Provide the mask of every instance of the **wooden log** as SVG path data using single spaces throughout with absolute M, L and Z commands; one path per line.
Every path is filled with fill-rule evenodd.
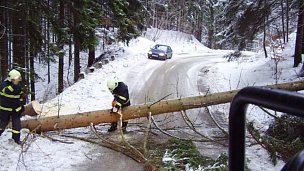
M 234 96 L 239 90 L 228 91 L 200 96 L 187 97 L 178 99 L 165 100 L 157 102 L 131 106 L 124 108 L 122 112 L 123 114 L 123 119 L 126 120 L 143 117 L 147 117 L 149 112 L 153 115 L 172 112 L 196 108 L 206 107 L 207 106 L 231 102 Z M 92 123 L 95 125 L 102 123 L 108 123 L 117 121 L 119 118 L 118 114 L 110 113 L 109 109 L 104 110 L 100 110 L 96 111 L 73 114 L 63 115 L 59 116 L 44 117 L 40 117 L 36 119 L 31 119 L 22 121 L 22 127 L 27 129 L 33 130 L 37 127 L 40 127 L 40 131 L 50 131 L 54 130 L 71 128 L 84 127 L 88 126 Z M 284 89 L 294 91 L 304 90 L 304 81 L 295 81 L 297 82 L 292 82 L 265 86 L 271 88 Z
M 22 116 L 26 115 L 31 116 L 36 116 L 40 114 L 41 114 L 42 110 L 42 108 L 38 101 L 32 101 L 32 102 L 24 106 L 25 108 L 25 109 L 22 114 Z

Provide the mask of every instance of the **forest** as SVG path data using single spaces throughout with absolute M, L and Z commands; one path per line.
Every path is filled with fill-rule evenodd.
M 95 33 L 96 29 L 103 29 L 102 41 L 104 50 L 107 45 L 121 41 L 128 45 L 130 40 L 144 34 L 147 28 L 154 28 L 177 31 L 192 34 L 207 47 L 214 49 L 231 49 L 236 51 L 247 50 L 254 50 L 257 44 L 262 44 L 264 49 L 268 46 L 280 46 L 289 41 L 289 34 L 296 31 L 297 35 L 294 59 L 294 67 L 298 66 L 302 61 L 301 55 L 304 51 L 304 36 L 303 32 L 304 14 L 304 2 L 300 0 L 184 0 L 51 0 L 0 0 L 0 57 L 1 61 L 0 76 L 1 80 L 5 79 L 9 70 L 15 68 L 21 71 L 23 76 L 23 83 L 27 89 L 28 99 L 35 100 L 35 82 L 39 79 L 34 68 L 35 60 L 48 66 L 53 62 L 58 61 L 58 82 L 57 93 L 64 91 L 64 65 L 73 65 L 74 83 L 78 80 L 81 71 L 80 60 L 80 52 L 88 53 L 86 67 L 92 66 L 96 58 L 95 49 L 98 40 Z M 116 32 L 114 37 L 107 34 L 107 29 Z M 68 58 L 69 64 L 64 63 L 64 58 Z M 47 81 L 52 82 L 50 76 L 48 76 Z M 267 57 L 267 53 L 265 49 L 265 57 Z

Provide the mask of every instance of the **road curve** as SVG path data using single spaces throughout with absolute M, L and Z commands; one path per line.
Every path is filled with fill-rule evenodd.
M 142 104 L 146 102 L 154 102 L 164 98 L 169 99 L 180 97 L 194 96 L 195 95 L 204 94 L 205 88 L 202 77 L 201 70 L 218 62 L 224 61 L 222 55 L 210 54 L 203 54 L 196 56 L 184 56 L 174 57 L 171 59 L 165 61 L 145 59 L 128 71 L 125 81 L 129 88 L 132 105 L 137 104 Z M 142 165 L 125 156 L 121 156 L 118 152 L 106 149 L 101 149 L 101 152 L 95 148 L 92 152 L 93 155 L 101 155 L 98 159 L 93 161 L 87 160 L 81 164 L 75 166 L 74 170 L 100 170 L 102 165 L 102 170 L 122 170 L 123 167 L 126 170 L 142 171 L 144 169 Z M 167 114 L 169 115 L 161 115 L 155 116 L 155 121 L 165 121 L 163 125 L 159 125 L 163 128 L 165 126 L 169 127 L 180 126 L 185 126 L 183 119 L 178 115 Z M 207 117 L 201 109 L 195 109 L 187 111 L 189 117 L 199 123 L 204 123 L 205 126 L 210 128 L 203 130 L 199 130 L 207 134 L 211 132 L 210 123 L 210 119 L 206 119 Z M 209 157 L 217 157 L 219 148 L 200 143 L 196 143 L 197 146 L 202 154 L 208 156 L 207 154 L 215 155 Z M 140 120 L 133 120 L 129 122 L 137 122 Z M 146 121 L 145 117 L 142 121 Z
M 181 56 L 164 61 L 156 60 L 148 60 L 141 63 L 133 68 L 140 68 L 140 71 L 136 70 L 132 71 L 128 74 L 127 80 L 130 90 L 131 99 L 134 104 L 141 104 L 147 102 L 154 102 L 164 98 L 168 99 L 184 97 L 197 95 L 203 91 L 198 84 L 198 76 L 201 69 L 217 62 L 222 61 L 222 55 L 203 54 L 199 56 Z
M 209 67 L 219 62 L 226 62 L 223 58 L 223 54 L 214 54 L 210 53 L 194 56 L 181 56 L 164 61 L 156 60 L 147 60 L 135 67 L 141 71 L 136 70 L 129 72 L 126 80 L 133 80 L 128 82 L 130 89 L 130 93 L 132 104 L 142 104 L 148 102 L 156 102 L 162 99 L 169 99 L 192 96 L 195 96 L 206 93 L 206 87 L 211 85 L 205 85 L 204 79 L 209 79 L 204 76 L 204 71 L 208 70 Z M 185 111 L 192 122 L 199 126 L 198 130 L 205 135 L 214 136 L 220 131 L 213 122 L 209 114 L 203 109 L 193 109 Z M 178 111 L 174 114 L 166 114 L 154 116 L 154 118 L 162 129 L 170 129 L 178 127 L 187 127 L 187 125 Z M 218 157 L 218 154 L 227 150 L 213 145 L 215 144 L 195 143 L 202 154 L 214 158 Z M 213 113 L 218 121 L 219 119 L 222 123 L 226 122 L 224 114 L 220 112 Z

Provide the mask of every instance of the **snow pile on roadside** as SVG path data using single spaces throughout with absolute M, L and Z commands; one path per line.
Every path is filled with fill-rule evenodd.
M 293 68 L 293 60 L 292 56 L 293 52 L 293 48 L 285 48 L 284 51 L 267 58 L 261 53 L 254 54 L 250 53 L 243 54 L 241 58 L 235 61 L 217 64 L 208 68 L 207 77 L 210 79 L 206 80 L 211 93 L 213 93 L 239 89 L 249 86 L 261 86 L 300 80 L 296 76 L 297 72 L 300 71 L 301 67 Z M 273 166 L 268 152 L 259 145 L 246 146 L 246 158 L 249 168 L 254 171 L 265 170 L 267 171 L 280 170 L 285 163 L 280 160 L 276 166 Z M 273 118 L 267 115 L 257 107 L 252 105 L 249 105 L 246 116 L 248 121 L 253 121 L 255 126 L 264 132 L 269 126 Z M 225 113 L 228 121 L 229 104 L 221 104 L 223 105 L 211 106 L 210 111 L 221 111 Z M 286 47 L 291 47 L 290 44 L 294 44 L 291 40 L 289 45 L 287 43 Z M 246 141 L 248 141 L 247 137 Z

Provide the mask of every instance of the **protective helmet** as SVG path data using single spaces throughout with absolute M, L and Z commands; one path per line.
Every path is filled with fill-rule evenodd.
M 107 85 L 108 89 L 112 92 L 118 85 L 118 80 L 116 79 L 111 79 L 107 81 Z
M 21 76 L 20 72 L 14 69 L 10 71 L 7 78 L 8 81 L 17 80 L 17 79 L 21 80 Z

